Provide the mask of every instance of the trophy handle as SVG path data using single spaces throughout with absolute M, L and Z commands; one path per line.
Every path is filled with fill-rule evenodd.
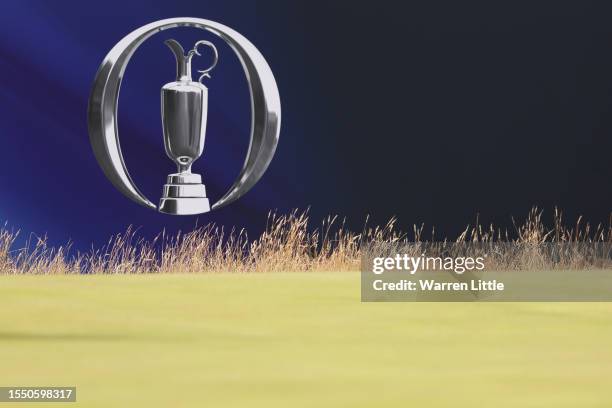
M 212 207 L 214 209 L 223 207 L 238 199 L 255 185 L 267 169 L 274 155 L 278 143 L 281 119 L 281 109 L 279 92 L 272 72 L 264 57 L 250 41 L 237 32 L 222 24 L 208 20 L 197 18 L 171 18 L 151 23 L 137 29 L 118 42 L 105 57 L 96 75 L 88 103 L 88 128 L 92 147 L 95 155 L 106 176 L 116 188 L 129 198 L 142 205 L 154 209 L 158 208 L 138 188 L 129 175 L 121 150 L 117 122 L 117 109 L 119 92 L 124 72 L 133 54 L 140 45 L 151 36 L 163 30 L 178 27 L 195 27 L 211 32 L 224 40 L 236 54 L 242 66 L 249 85 L 251 101 L 251 126 L 249 147 L 244 164 L 237 178 L 229 189 Z
M 207 69 L 203 70 L 196 71 L 201 74 L 198 80 L 198 82 L 202 83 L 203 78 L 210 78 L 209 72 L 213 70 L 216 66 L 218 62 L 218 52 L 216 48 L 213 43 L 208 41 L 202 40 L 195 43 L 194 48 L 190 51 L 190 55 L 192 52 L 196 55 L 201 56 L 202 54 L 198 50 L 199 45 L 204 45 L 212 49 L 213 53 L 213 61 L 211 65 Z

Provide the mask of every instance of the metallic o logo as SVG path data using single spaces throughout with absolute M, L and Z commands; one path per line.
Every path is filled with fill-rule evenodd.
M 142 205 L 165 213 L 178 215 L 199 214 L 228 205 L 239 198 L 255 185 L 266 170 L 274 155 L 279 137 L 281 117 L 280 97 L 272 71 L 262 55 L 250 41 L 235 31 L 219 23 L 199 18 L 172 18 L 151 23 L 133 31 L 116 44 L 104 59 L 96 75 L 88 106 L 88 125 L 90 141 L 97 160 L 107 177 L 119 191 L 132 200 Z M 251 127 L 249 148 L 240 174 L 226 193 L 210 207 L 199 175 L 191 173 L 191 164 L 202 152 L 205 133 L 207 107 L 207 88 L 201 83 L 215 65 L 218 57 L 215 46 L 206 41 L 198 41 L 186 55 L 180 44 L 173 40 L 165 41 L 177 59 L 177 81 L 166 84 L 162 89 L 162 118 L 164 130 L 164 142 L 167 154 L 177 165 L 177 173 L 169 175 L 159 206 L 143 195 L 130 177 L 121 152 L 117 122 L 117 109 L 119 92 L 123 75 L 132 55 L 143 42 L 158 32 L 175 27 L 193 27 L 209 31 L 224 40 L 236 54 L 243 68 L 249 85 L 251 102 Z M 198 82 L 191 79 L 191 58 L 201 54 L 207 47 L 214 52 L 214 62 L 208 69 L 199 71 L 200 75 Z

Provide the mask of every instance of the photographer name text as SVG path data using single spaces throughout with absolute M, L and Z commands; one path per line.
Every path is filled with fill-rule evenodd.
M 457 292 L 466 291 L 474 292 L 489 291 L 503 291 L 505 287 L 504 283 L 493 280 L 487 280 L 473 279 L 468 282 L 441 282 L 430 279 L 419 279 L 415 281 L 411 280 L 402 280 L 395 282 L 387 282 L 380 279 L 373 281 L 373 289 L 377 291 L 429 291 L 433 292 L 444 291 L 453 291 Z

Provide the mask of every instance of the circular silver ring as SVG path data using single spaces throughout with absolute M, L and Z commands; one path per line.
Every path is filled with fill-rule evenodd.
M 251 104 L 251 126 L 249 148 L 242 168 L 238 176 L 226 193 L 212 205 L 212 209 L 220 208 L 229 204 L 238 199 L 254 186 L 267 169 L 274 155 L 279 139 L 281 116 L 281 109 L 279 91 L 271 69 L 262 55 L 250 41 L 236 31 L 222 24 L 204 19 L 186 17 L 165 19 L 148 24 L 130 33 L 117 43 L 105 57 L 96 75 L 88 103 L 88 126 L 90 141 L 97 160 L 107 177 L 119 191 L 132 200 L 142 205 L 154 209 L 158 208 L 137 187 L 129 174 L 121 152 L 117 120 L 117 111 L 119 92 L 126 67 L 137 48 L 151 36 L 163 30 L 178 27 L 193 27 L 209 31 L 224 40 L 234 51 L 242 66 L 249 85 Z

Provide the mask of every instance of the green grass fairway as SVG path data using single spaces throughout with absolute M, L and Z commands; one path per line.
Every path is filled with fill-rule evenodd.
M 612 407 L 612 303 L 360 303 L 358 273 L 288 273 L 243 275 L 55 276 L 0 276 L 0 386 L 25 385 L 77 386 L 78 403 L 40 405 L 57 407 L 212 407 L 216 408 L 289 407 L 513 407 Z M 34 406 L 39 404 L 0 404 L 0 408 Z

